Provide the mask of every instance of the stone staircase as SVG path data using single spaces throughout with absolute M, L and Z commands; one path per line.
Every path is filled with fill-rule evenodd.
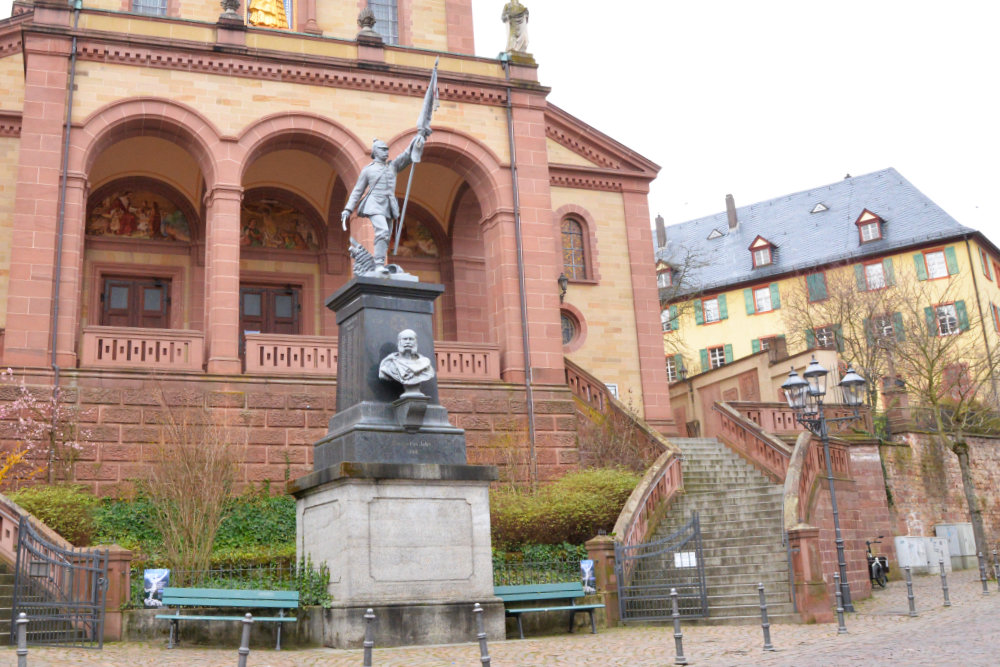
M 14 575 L 11 568 L 4 563 L 0 562 L 0 646 L 8 644 L 10 636 L 14 582 Z
M 712 623 L 760 623 L 758 581 L 765 585 L 769 618 L 773 622 L 796 622 L 800 620 L 792 605 L 787 547 L 783 544 L 782 486 L 772 481 L 719 441 L 709 438 L 670 438 L 683 452 L 684 493 L 675 498 L 667 514 L 658 527 L 652 540 L 665 538 L 689 521 L 693 511 L 699 512 L 710 618 L 691 622 Z

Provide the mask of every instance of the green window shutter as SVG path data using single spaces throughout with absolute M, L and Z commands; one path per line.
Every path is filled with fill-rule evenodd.
M 772 309 L 776 310 L 781 307 L 780 300 L 780 292 L 779 288 L 778 283 L 771 283 L 769 287 L 771 300 Z
M 746 312 L 749 316 L 755 314 L 755 305 L 753 295 L 753 290 L 749 288 L 745 288 L 743 291 L 745 302 Z
M 752 339 L 751 343 L 752 353 L 756 353 L 760 352 L 761 347 L 759 339 Z
M 871 320 L 866 317 L 863 321 L 863 329 L 865 334 L 866 340 L 869 345 L 873 344 L 875 340 L 873 331 L 871 325 Z
M 684 368 L 683 363 L 683 358 L 681 354 L 673 354 L 675 372 L 678 379 L 681 379 L 681 369 Z
M 955 275 L 959 273 L 959 269 L 955 248 L 950 246 L 945 248 L 944 252 L 945 254 L 946 262 L 949 275 Z
M 842 327 L 840 324 L 837 324 L 832 327 L 834 334 L 835 340 L 835 344 L 837 351 L 842 353 L 844 350 L 844 343 Z
M 696 325 L 704 325 L 704 319 L 702 302 L 699 298 L 694 301 L 694 312 Z
M 725 344 L 724 347 L 725 363 L 729 364 L 733 362 L 733 349 L 731 344 Z
M 913 257 L 918 280 L 924 281 L 928 278 L 923 253 L 915 253 Z
M 805 332 L 806 343 L 808 349 L 812 349 L 816 347 L 816 339 L 814 331 L 811 329 L 807 329 Z
M 935 309 L 932 307 L 925 307 L 924 311 L 928 335 L 935 336 L 938 334 Z
M 675 305 L 671 305 L 669 308 L 669 318 L 671 330 L 675 331 L 679 329 L 679 316 L 678 307 Z
M 965 303 L 964 301 L 960 300 L 955 302 L 956 312 L 959 323 L 960 331 L 969 331 L 970 325 Z
M 867 291 L 867 283 L 865 277 L 864 266 L 860 264 L 856 264 L 854 267 L 855 276 L 857 285 L 857 289 L 860 291 Z
M 719 307 L 720 320 L 728 319 L 728 315 L 726 298 L 726 294 L 719 294 L 717 298 Z
M 894 331 L 897 341 L 904 342 L 905 338 L 902 313 L 896 311 L 893 315 L 893 323 Z
M 891 257 L 885 257 L 882 262 L 886 285 L 891 286 L 895 284 L 893 262 Z
M 707 348 L 704 348 L 699 351 L 702 371 L 703 372 L 710 370 L 708 352 Z
M 806 276 L 809 297 L 809 301 L 814 302 L 827 298 L 827 291 L 823 273 L 816 273 Z

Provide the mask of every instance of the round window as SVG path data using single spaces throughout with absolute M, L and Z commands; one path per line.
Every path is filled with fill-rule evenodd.
M 573 341 L 577 336 L 578 330 L 578 326 L 575 320 L 570 315 L 564 312 L 561 315 L 562 341 L 563 345 L 567 345 Z

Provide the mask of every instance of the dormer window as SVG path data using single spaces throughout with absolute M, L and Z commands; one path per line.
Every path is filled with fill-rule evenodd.
M 752 252 L 753 267 L 757 268 L 769 265 L 773 263 L 773 252 L 774 246 L 768 241 L 761 236 L 757 236 L 748 248 Z
M 859 233 L 860 243 L 865 243 L 878 240 L 882 238 L 882 226 L 883 220 L 877 215 L 866 209 L 865 209 L 856 221 Z
M 828 210 L 828 208 L 823 202 L 819 202 L 811 209 L 810 213 L 814 214 L 817 213 L 823 212 Z
M 658 272 L 657 277 L 657 283 L 659 288 L 667 288 L 673 286 L 673 271 L 671 267 L 666 267 Z

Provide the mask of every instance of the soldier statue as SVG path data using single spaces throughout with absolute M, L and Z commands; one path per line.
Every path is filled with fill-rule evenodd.
M 429 129 L 425 132 L 420 130 L 404 152 L 390 162 L 388 158 L 389 151 L 387 143 L 376 139 L 373 143 L 371 155 L 374 161 L 363 169 L 341 215 L 342 229 L 346 232 L 349 216 L 357 209 L 358 216 L 369 218 L 375 232 L 373 254 L 376 274 L 387 275 L 386 260 L 391 234 L 391 225 L 400 220 L 399 204 L 395 194 L 397 174 L 414 162 L 419 162 Z

